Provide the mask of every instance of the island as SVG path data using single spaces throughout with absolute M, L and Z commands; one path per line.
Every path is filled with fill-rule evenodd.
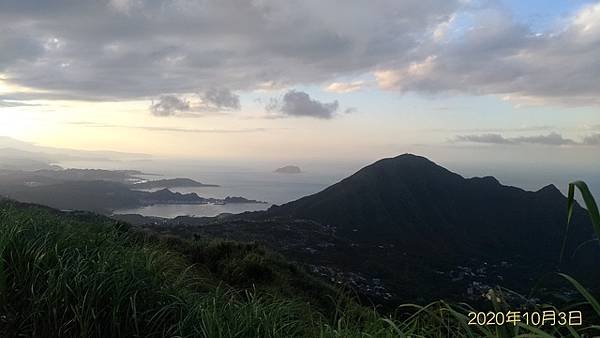
M 293 165 L 288 165 L 277 169 L 274 171 L 275 173 L 284 174 L 298 174 L 302 173 L 300 167 Z
M 268 204 L 267 202 L 263 201 L 247 199 L 243 197 L 235 196 L 227 196 L 226 198 L 222 200 L 224 204 L 244 203 L 261 204 Z
M 143 205 L 166 204 L 214 204 L 218 205 L 251 203 L 254 204 L 267 204 L 267 202 L 247 199 L 243 197 L 234 197 L 228 196 L 223 199 L 199 197 L 196 193 L 187 193 L 183 194 L 178 192 L 173 192 L 165 188 L 161 190 L 153 192 L 139 192 L 141 193 L 139 201 Z
M 206 184 L 187 178 L 174 178 L 172 179 L 165 179 L 155 180 L 137 183 L 132 186 L 132 188 L 137 189 L 145 189 L 168 188 L 191 187 L 217 187 L 220 185 L 210 184 Z

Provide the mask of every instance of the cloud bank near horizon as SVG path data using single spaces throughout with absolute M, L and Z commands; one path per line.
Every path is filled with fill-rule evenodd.
M 461 143 L 463 142 L 498 145 L 515 145 L 528 144 L 552 146 L 596 146 L 600 145 L 600 133 L 596 133 L 586 136 L 579 142 L 572 139 L 563 137 L 560 133 L 552 132 L 547 134 L 513 137 L 506 137 L 500 134 L 492 133 L 468 135 L 459 135 L 453 138 L 450 142 L 457 143 Z

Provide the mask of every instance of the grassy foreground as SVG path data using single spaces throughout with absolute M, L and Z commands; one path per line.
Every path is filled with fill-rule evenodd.
M 173 239 L 162 239 L 128 231 L 126 226 L 104 217 L 90 214 L 70 215 L 42 207 L 2 200 L 0 209 L 0 336 L 111 337 L 153 336 L 157 337 L 178 336 L 225 337 L 359 336 L 362 332 L 380 336 L 394 336 L 394 329 L 371 310 L 360 307 L 344 297 L 336 297 L 336 290 L 313 279 L 296 268 L 254 245 L 229 242 L 184 242 Z
M 127 225 L 93 214 L 65 214 L 48 208 L 3 200 L 0 204 L 0 336 L 81 337 L 416 337 L 462 337 L 563 336 L 584 337 L 595 330 L 594 325 L 576 328 L 530 327 L 521 324 L 514 326 L 467 326 L 469 307 L 435 302 L 424 307 L 409 304 L 401 306 L 395 314 L 386 318 L 370 308 L 361 306 L 345 293 L 317 280 L 275 255 L 256 245 L 221 241 L 189 242 L 171 238 L 163 238 L 129 230 Z M 578 284 L 589 305 L 600 316 L 599 303 Z M 495 306 L 502 307 L 501 300 Z

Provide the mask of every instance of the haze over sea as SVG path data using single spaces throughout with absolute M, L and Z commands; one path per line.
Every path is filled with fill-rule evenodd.
M 190 178 L 206 184 L 217 184 L 219 187 L 191 187 L 171 188 L 172 191 L 183 193 L 195 193 L 203 197 L 224 198 L 228 196 L 241 196 L 249 199 L 267 202 L 267 204 L 246 203 L 242 204 L 212 205 L 154 205 L 131 209 L 120 209 L 115 213 L 129 213 L 170 218 L 184 215 L 197 216 L 215 216 L 222 213 L 240 213 L 246 211 L 263 210 L 274 204 L 283 204 L 320 191 L 353 173 L 369 163 L 347 162 L 327 163 L 323 162 L 299 164 L 303 171 L 299 174 L 276 174 L 273 170 L 288 163 L 257 162 L 253 163 L 224 163 L 214 164 L 194 160 L 157 159 L 138 161 L 109 161 L 95 162 L 85 161 L 62 162 L 58 165 L 67 168 L 124 169 L 135 169 L 151 175 L 145 175 L 141 177 L 150 180 L 181 177 Z M 484 176 L 495 176 L 502 184 L 514 186 L 527 190 L 535 191 L 549 184 L 554 184 L 566 195 L 568 182 L 580 179 L 586 181 L 597 197 L 600 190 L 600 174 L 593 168 L 536 164 L 507 164 L 471 162 L 441 161 L 438 164 L 465 177 Z

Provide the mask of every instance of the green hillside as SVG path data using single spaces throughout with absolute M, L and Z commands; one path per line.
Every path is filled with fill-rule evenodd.
M 89 213 L 64 213 L 48 208 L 5 200 L 0 203 L 0 336 L 83 337 L 364 337 L 422 336 L 427 337 L 472 336 L 505 337 L 541 331 L 523 326 L 505 328 L 466 326 L 465 307 L 451 307 L 440 301 L 424 307 L 404 305 L 389 317 L 377 313 L 374 309 L 360 305 L 345 293 L 310 276 L 292 264 L 254 244 L 211 240 L 184 241 L 170 237 L 159 237 L 134 230 L 127 225 L 102 216 Z M 552 335 L 571 332 L 567 329 L 550 328 Z
M 337 290 L 313 278 L 257 245 L 219 241 L 204 241 L 186 242 L 172 238 L 160 238 L 129 230 L 127 225 L 91 213 L 67 214 L 47 208 L 4 200 L 0 202 L 0 300 L 0 331 L 3 336 L 58 336 L 62 337 L 155 336 L 253 337 L 328 336 L 358 334 L 362 331 L 380 336 L 393 335 L 393 329 L 371 310 L 361 307 L 339 294 Z

